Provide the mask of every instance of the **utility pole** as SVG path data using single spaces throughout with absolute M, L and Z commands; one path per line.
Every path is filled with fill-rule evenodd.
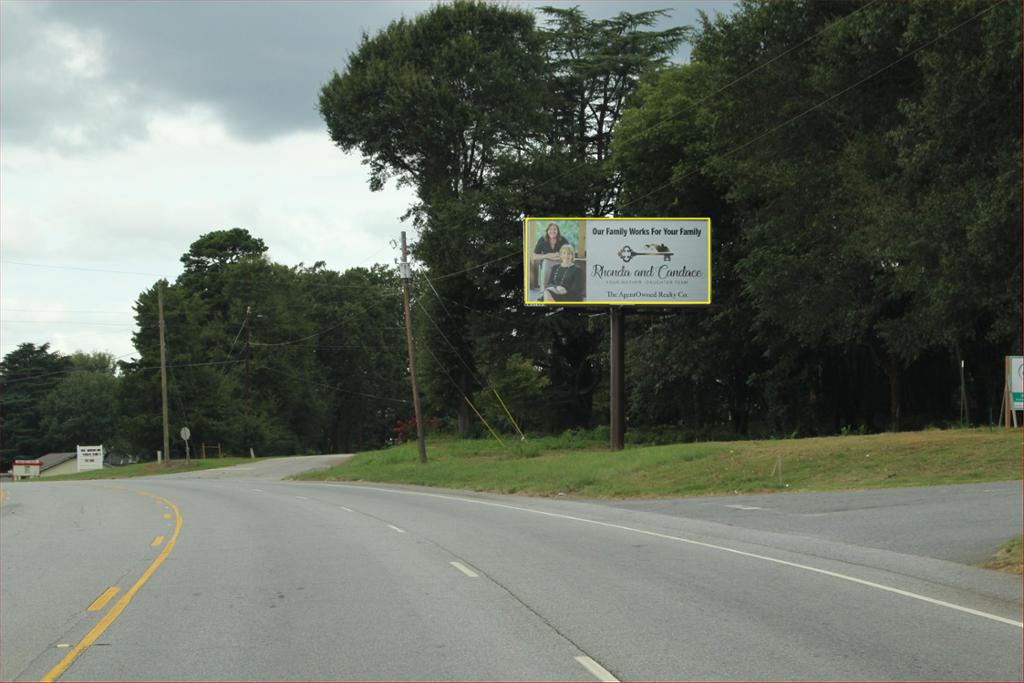
M 252 342 L 252 333 L 251 320 L 252 306 L 247 304 L 244 325 L 246 331 L 245 360 L 245 430 L 244 435 L 250 444 L 250 454 L 252 454 L 253 431 L 252 422 L 252 392 L 251 359 L 253 351 Z
M 163 455 L 165 466 L 170 466 L 169 433 L 168 398 L 166 353 L 164 307 L 163 302 L 163 292 L 166 282 L 162 279 L 158 284 L 159 335 L 160 347 L 161 375 L 162 410 L 163 434 Z
M 414 356 L 414 350 L 411 321 L 409 287 L 410 266 L 407 260 L 407 251 L 406 232 L 401 231 L 401 240 L 402 260 L 400 264 L 400 274 L 403 284 L 403 297 L 406 333 L 415 418 L 417 431 L 419 462 L 424 465 L 427 461 L 425 443 L 424 430 L 417 385 Z
M 623 326 L 624 312 L 622 306 L 612 306 L 609 311 L 610 327 L 610 451 L 621 451 L 624 447 L 625 423 L 625 340 Z
M 251 307 L 247 305 L 244 326 L 246 330 L 245 365 L 245 384 L 246 404 L 247 414 L 251 415 L 252 411 L 251 388 L 251 365 L 252 343 L 252 332 L 250 323 Z
M 965 426 L 969 422 L 969 418 L 966 391 L 965 388 L 965 363 L 962 358 L 960 361 L 960 416 L 961 426 Z

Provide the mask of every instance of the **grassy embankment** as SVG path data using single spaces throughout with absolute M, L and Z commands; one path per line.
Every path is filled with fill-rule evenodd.
M 254 462 L 249 457 L 226 457 L 211 459 L 192 459 L 190 464 L 186 465 L 185 460 L 171 460 L 169 464 L 153 462 L 149 462 L 115 467 L 107 467 L 101 470 L 95 470 L 66 475 L 61 475 L 30 480 L 43 482 L 73 480 L 113 479 L 178 473 L 227 467 Z
M 428 441 L 428 465 L 418 464 L 415 443 L 361 454 L 334 468 L 300 475 L 299 479 L 392 482 L 496 492 L 547 496 L 561 494 L 598 498 L 656 497 L 781 491 L 831 490 L 931 485 L 1021 479 L 1021 433 L 1016 430 L 982 428 L 782 440 L 712 442 L 631 448 L 615 453 L 596 443 L 567 443 L 564 438 L 537 439 L 502 447 L 493 440 L 468 441 L 448 440 Z M 777 472 L 781 460 L 781 484 Z
M 1024 573 L 1024 554 L 1022 554 L 1022 537 L 1019 536 L 1007 542 L 996 554 L 993 559 L 981 565 L 984 568 L 997 570 L 1016 574 L 1020 574 Z

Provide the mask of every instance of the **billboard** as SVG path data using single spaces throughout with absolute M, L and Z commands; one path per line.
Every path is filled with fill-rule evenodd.
M 527 217 L 524 222 L 524 281 L 525 303 L 531 305 L 694 305 L 711 303 L 711 259 L 710 218 L 543 218 Z

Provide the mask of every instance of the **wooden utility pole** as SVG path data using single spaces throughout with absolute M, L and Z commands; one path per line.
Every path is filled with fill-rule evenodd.
M 412 391 L 418 443 L 419 461 L 422 465 L 427 462 L 425 445 L 424 428 L 421 412 L 416 376 L 411 318 L 409 289 L 410 267 L 407 261 L 407 250 L 406 233 L 402 230 L 401 240 L 402 259 L 400 265 L 400 274 L 403 284 L 403 297 L 408 354 L 411 377 Z
M 969 416 L 966 392 L 965 387 L 965 365 L 964 360 L 960 359 L 960 416 L 961 426 L 964 426 L 969 423 Z
M 609 311 L 610 323 L 610 447 L 611 451 L 621 451 L 624 447 L 625 419 L 625 400 L 624 391 L 625 377 L 624 336 L 623 325 L 624 311 L 622 307 L 612 306 Z
M 162 279 L 158 284 L 159 335 L 160 349 L 162 406 L 163 438 L 163 455 L 165 466 L 170 466 L 169 433 L 168 398 L 167 373 L 164 312 L 163 299 L 163 292 L 166 282 Z
M 251 378 L 252 333 L 250 321 L 251 311 L 251 306 L 247 306 L 246 311 L 244 324 L 246 331 L 245 362 L 245 385 L 246 407 L 247 415 L 252 415 Z

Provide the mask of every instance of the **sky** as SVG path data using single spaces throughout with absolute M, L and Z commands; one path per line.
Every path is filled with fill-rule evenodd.
M 271 260 L 290 266 L 324 261 L 333 270 L 393 262 L 397 254 L 390 244 L 404 229 L 414 241 L 414 229 L 399 220 L 415 199 L 411 189 L 392 186 L 370 193 L 367 172 L 358 153 L 344 153 L 333 145 L 317 110 L 318 92 L 336 70 L 341 72 L 364 32 L 372 35 L 394 20 L 426 11 L 432 3 L 411 1 L 341 2 L 26 2 L 0 1 L 0 356 L 29 341 L 64 353 L 101 351 L 132 358 L 133 304 L 160 277 L 173 281 L 181 272 L 180 258 L 192 242 L 209 231 L 242 227 L 266 242 Z M 593 18 L 657 8 L 671 11 L 658 27 L 699 24 L 698 12 L 729 13 L 732 0 L 594 1 L 546 2 L 506 2 L 514 6 L 578 6 Z M 682 45 L 673 61 L 688 62 L 689 45 Z

